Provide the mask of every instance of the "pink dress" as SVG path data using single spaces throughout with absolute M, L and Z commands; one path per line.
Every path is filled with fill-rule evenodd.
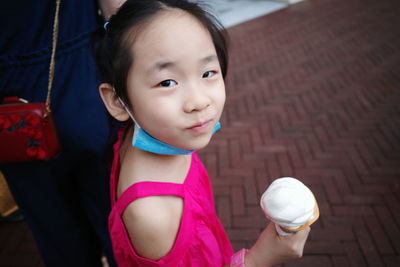
M 234 253 L 224 229 L 216 215 L 214 207 L 212 190 L 208 175 L 203 165 L 200 161 L 196 153 L 192 154 L 191 166 L 183 184 L 156 182 L 141 182 L 131 185 L 117 200 L 117 186 L 119 174 L 119 150 L 121 141 L 121 137 L 114 146 L 114 156 L 111 174 L 111 193 L 112 209 L 109 218 L 109 227 L 115 259 L 119 267 L 138 266 L 170 266 L 176 267 L 180 266 L 201 267 L 211 266 L 218 267 L 230 263 L 230 258 Z M 179 231 L 173 249 L 165 256 L 157 261 L 146 259 L 136 253 L 122 220 L 122 214 L 127 206 L 136 199 L 156 195 L 174 195 L 184 199 L 184 208 Z

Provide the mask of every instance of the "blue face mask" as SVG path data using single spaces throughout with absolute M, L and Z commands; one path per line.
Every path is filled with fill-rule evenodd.
M 132 140 L 132 146 L 146 151 L 158 154 L 167 155 L 184 155 L 191 154 L 195 150 L 187 150 L 169 145 L 156 139 L 151 136 L 136 123 L 135 124 L 134 132 Z M 213 130 L 213 134 L 220 129 L 220 122 L 217 122 Z
M 124 107 L 135 124 L 133 137 L 132 140 L 132 146 L 140 149 L 146 151 L 151 152 L 156 154 L 169 155 L 186 155 L 191 154 L 195 150 L 188 150 L 180 148 L 167 144 L 156 139 L 151 136 L 138 124 L 129 110 L 120 98 L 119 101 Z M 212 135 L 221 128 L 220 122 L 217 122 L 215 126 Z

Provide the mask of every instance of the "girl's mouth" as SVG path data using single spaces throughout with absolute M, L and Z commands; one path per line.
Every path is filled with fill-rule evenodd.
M 197 133 L 203 133 L 207 132 L 212 124 L 213 119 L 197 123 L 192 126 L 188 128 L 186 128 L 190 131 Z

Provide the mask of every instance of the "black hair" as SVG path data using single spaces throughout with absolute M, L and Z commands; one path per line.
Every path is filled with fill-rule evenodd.
M 202 8 L 196 3 L 191 2 L 184 0 L 127 0 L 119 9 L 116 14 L 111 17 L 105 29 L 101 29 L 103 36 L 96 50 L 96 60 L 103 82 L 110 83 L 114 88 L 116 93 L 129 108 L 131 108 L 127 95 L 127 78 L 129 70 L 133 62 L 134 58 L 129 47 L 128 35 L 132 30 L 146 22 L 160 12 L 170 9 L 179 9 L 188 13 L 193 16 L 209 31 L 216 50 L 223 77 L 226 75 L 228 62 L 226 36 L 226 32 L 223 27 L 213 15 Z

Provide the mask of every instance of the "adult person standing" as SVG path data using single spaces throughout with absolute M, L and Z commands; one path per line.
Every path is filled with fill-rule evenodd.
M 61 4 L 59 14 L 59 28 L 51 106 L 62 148 L 61 153 L 54 159 L 42 161 L 0 164 L 0 168 L 4 174 L 15 199 L 31 229 L 46 266 L 101 266 L 101 255 L 106 254 L 110 264 L 114 266 L 107 226 L 107 219 L 110 207 L 108 183 L 109 170 L 106 166 L 104 158 L 107 145 L 109 132 L 107 116 L 98 94 L 99 81 L 91 49 L 90 41 L 93 30 L 103 23 L 97 14 L 100 6 L 106 20 L 119 5 L 122 0 L 63 0 Z M 34 1 L 15 0 L 3 2 L 0 11 L 0 23 L 3 27 L 0 33 L 0 99 L 9 96 L 17 96 L 32 102 L 44 102 L 46 98 L 48 77 L 53 34 L 53 24 L 56 7 L 56 0 L 38 0 Z

